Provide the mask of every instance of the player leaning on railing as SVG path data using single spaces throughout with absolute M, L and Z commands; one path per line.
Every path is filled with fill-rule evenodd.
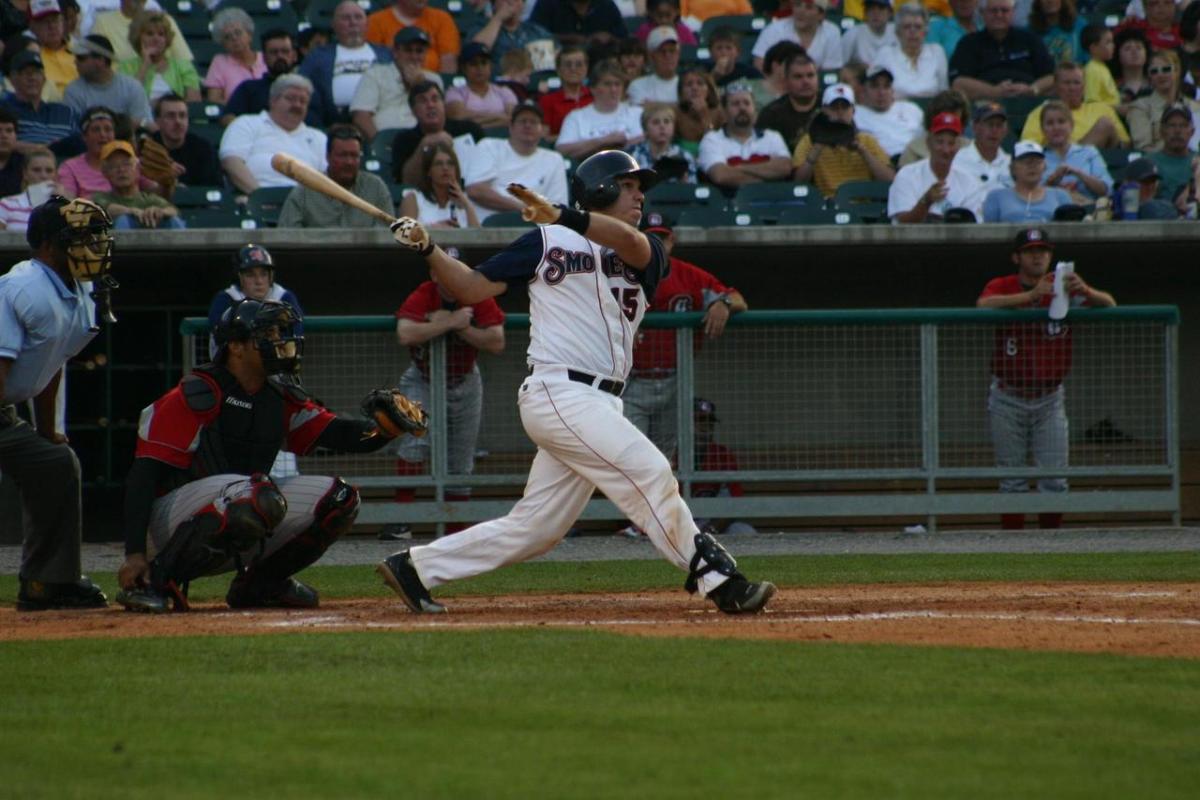
M 523 426 L 537 447 L 524 495 L 507 516 L 389 557 L 377 570 L 414 612 L 444 612 L 428 589 L 532 558 L 552 548 L 567 533 L 598 486 L 674 565 L 689 572 L 684 587 L 691 592 L 702 591 L 722 611 L 732 614 L 761 612 L 776 590 L 770 582 L 750 582 L 737 570 L 735 561 L 711 535 L 699 532 L 666 458 L 622 413 L 621 395 L 632 361 L 632 346 L 648 300 L 669 266 L 660 241 L 637 231 L 645 194 L 656 176 L 621 151 L 603 151 L 582 162 L 572 181 L 578 209 L 553 204 L 521 186 L 512 184 L 508 191 L 524 203 L 524 218 L 540 225 L 473 270 L 435 246 L 425 228 L 410 218 L 399 219 L 391 226 L 398 243 L 424 256 L 434 278 L 464 305 L 502 294 L 510 283 L 528 284 L 530 299 L 529 375 L 519 390 L 518 403 Z

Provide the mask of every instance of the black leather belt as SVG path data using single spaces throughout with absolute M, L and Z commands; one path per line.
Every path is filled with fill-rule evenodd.
M 602 391 L 618 397 L 622 395 L 625 386 L 625 382 L 608 379 L 603 379 L 597 380 L 597 376 L 594 376 L 588 373 L 568 368 L 567 372 L 568 378 L 572 381 L 589 385 Z

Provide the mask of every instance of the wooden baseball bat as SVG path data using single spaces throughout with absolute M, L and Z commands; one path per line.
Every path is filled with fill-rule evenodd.
M 359 210 L 389 225 L 395 221 L 395 216 L 380 209 L 341 186 L 326 175 L 314 169 L 308 165 L 284 153 L 276 153 L 271 160 L 272 167 L 278 172 L 313 190 Z

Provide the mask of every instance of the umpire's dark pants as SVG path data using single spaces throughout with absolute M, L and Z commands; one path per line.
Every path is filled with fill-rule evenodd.
M 68 445 L 52 443 L 38 434 L 29 424 L 18 418 L 13 406 L 0 406 L 0 472 L 14 481 L 20 493 L 23 518 L 24 536 L 20 578 L 51 583 L 69 583 L 79 579 L 81 568 L 81 474 L 79 460 Z M 15 519 L 0 519 L 0 525 L 15 527 L 19 521 Z

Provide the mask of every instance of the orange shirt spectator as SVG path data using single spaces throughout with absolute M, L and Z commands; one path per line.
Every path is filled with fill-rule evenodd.
M 699 20 L 704 21 L 714 16 L 737 15 L 748 15 L 754 13 L 749 0 L 680 0 L 680 17 L 693 17 Z
M 395 5 L 384 8 L 369 15 L 367 21 L 366 41 L 391 48 L 396 33 L 411 24 L 422 29 L 430 35 L 431 45 L 426 52 L 424 68 L 438 73 L 456 73 L 458 69 L 458 55 L 461 49 L 460 34 L 452 16 L 445 11 L 428 7 L 425 0 L 397 0 Z

